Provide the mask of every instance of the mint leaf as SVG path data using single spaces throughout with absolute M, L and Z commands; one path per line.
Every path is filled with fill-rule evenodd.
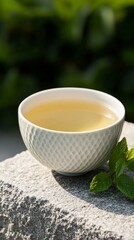
M 93 178 L 90 184 L 90 191 L 93 192 L 99 192 L 104 191 L 109 189 L 112 184 L 112 179 L 110 175 L 108 173 L 104 172 L 100 172 L 100 173 L 93 177 Z
M 116 179 L 116 183 L 117 187 L 124 195 L 132 200 L 134 200 L 134 180 L 128 176 L 124 174 L 121 175 Z
M 133 158 L 134 158 L 134 148 L 130 149 L 127 153 L 127 160 L 129 160 Z
M 90 191 L 93 192 L 101 192 L 106 190 L 109 189 L 113 182 L 116 186 L 124 195 L 132 200 L 134 200 L 134 180 L 130 177 L 124 174 L 124 170 L 127 168 L 132 171 L 134 172 L 134 148 L 128 150 L 127 141 L 126 143 L 126 138 L 123 138 L 116 146 L 109 159 L 109 172 L 101 172 L 95 176 L 93 178 L 90 184 Z
M 109 159 L 109 164 L 110 172 L 113 173 L 116 169 L 116 163 L 119 159 L 124 158 L 124 155 L 127 155 L 128 149 L 126 138 L 124 138 L 119 142 L 118 143 L 112 153 Z
M 127 161 L 127 165 L 128 169 L 134 172 L 134 158 L 131 159 Z
M 122 157 L 118 159 L 115 165 L 115 173 L 117 177 L 121 175 L 126 167 L 127 167 L 128 164 L 126 160 L 126 156 L 123 154 L 122 153 Z
M 128 169 L 131 169 L 129 170 L 134 171 L 134 148 L 133 148 L 129 150 L 127 154 L 127 159 L 128 167 L 127 165 Z

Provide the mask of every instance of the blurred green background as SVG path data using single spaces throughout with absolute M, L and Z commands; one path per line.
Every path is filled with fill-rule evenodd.
M 22 99 L 34 92 L 44 89 L 55 87 L 71 86 L 82 87 L 97 89 L 104 91 L 113 95 L 122 101 L 126 108 L 126 120 L 134 122 L 134 0 L 38 0 L 0 0 L 0 127 L 10 127 L 17 126 L 17 108 Z

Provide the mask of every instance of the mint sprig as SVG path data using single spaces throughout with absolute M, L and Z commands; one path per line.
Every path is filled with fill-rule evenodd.
M 124 173 L 126 169 L 130 169 L 129 170 L 134 172 L 134 148 L 128 150 L 128 146 L 127 143 L 126 138 L 123 138 L 116 146 L 111 155 L 109 158 L 109 164 L 108 162 L 109 169 L 110 170 L 106 172 L 104 171 L 99 173 L 95 176 L 93 178 L 90 184 L 90 191 L 93 192 L 100 192 L 108 190 L 112 185 L 113 184 L 128 198 L 132 200 L 134 200 L 134 181 L 131 177 Z
M 91 193 L 92 191 L 99 192 L 107 190 L 111 187 L 112 183 L 112 179 L 109 173 L 105 172 L 101 172 L 95 176 L 92 181 L 92 184 L 90 185 L 90 189 Z

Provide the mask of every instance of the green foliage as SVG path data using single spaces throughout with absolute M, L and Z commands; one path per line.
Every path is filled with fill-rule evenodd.
M 129 170 L 134 171 L 134 157 L 132 160 L 131 158 L 128 162 L 128 166 L 127 164 L 128 169 L 131 169 Z
M 134 94 L 134 72 L 133 68 L 134 64 L 134 49 L 133 45 L 134 39 L 134 23 L 133 19 L 134 13 L 134 0 L 123 0 L 58 0 L 0 0 L 0 92 L 1 96 L 0 107 L 0 124 L 6 124 L 7 115 L 12 116 L 13 112 L 17 112 L 17 107 L 21 100 L 33 92 L 51 87 L 74 86 L 92 88 L 107 92 L 119 98 L 124 104 L 126 108 L 127 120 L 134 121 L 134 112 L 133 108 Z M 17 113 L 13 119 L 17 118 Z
M 129 198 L 134 201 L 134 182 L 133 178 L 130 177 L 124 173 L 126 169 L 130 170 L 134 172 L 134 148 L 133 148 L 129 150 L 127 145 L 126 138 L 123 138 L 117 145 L 113 151 L 109 159 L 109 171 L 107 172 L 101 172 L 95 176 L 93 178 L 90 184 L 90 191 L 93 192 L 100 192 L 108 190 L 112 185 L 112 183 L 128 198 Z
M 114 12 L 111 8 L 107 7 L 101 7 L 95 12 L 91 18 L 91 25 L 89 30 L 88 28 L 88 33 L 87 40 L 89 47 L 95 51 L 102 49 L 109 41 L 113 35 L 114 34 L 115 20 Z
M 100 192 L 108 190 L 111 186 L 112 184 L 112 179 L 110 175 L 111 174 L 109 174 L 105 172 L 101 172 L 95 176 L 94 177 L 92 180 L 91 184 L 90 185 L 90 191 L 92 192 L 96 191 L 94 192 Z
M 134 200 L 134 181 L 128 176 L 124 174 L 120 175 L 116 180 L 116 183 L 117 187 L 124 195 L 132 200 Z
M 129 170 L 134 171 L 134 147 L 132 150 L 131 148 L 128 152 L 127 158 L 128 160 L 128 169 L 131 169 Z
M 109 158 L 109 166 L 111 173 L 116 172 L 114 171 L 119 171 L 119 167 L 122 167 L 120 166 L 121 164 L 119 163 L 123 161 L 123 165 L 124 167 L 124 162 L 126 158 L 126 154 L 128 154 L 128 149 L 126 139 L 127 138 L 123 138 L 121 142 L 118 143 L 114 150 Z

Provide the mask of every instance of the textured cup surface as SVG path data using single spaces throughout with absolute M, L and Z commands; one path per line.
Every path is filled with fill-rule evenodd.
M 108 157 L 111 152 L 116 144 L 120 136 L 124 120 L 125 110 L 123 106 L 120 101 L 110 95 L 99 91 L 87 89 L 77 88 L 59 88 L 55 89 L 45 90 L 44 91 L 36 93 L 25 99 L 20 105 L 18 110 L 19 124 L 22 137 L 27 148 L 35 158 L 39 161 L 45 166 L 53 170 L 69 175 L 74 175 L 81 174 L 88 171 L 95 169 L 108 160 Z M 107 127 L 87 132 L 64 132 L 49 130 L 38 126 L 33 124 L 24 117 L 24 112 L 32 107 L 37 105 L 46 101 L 54 100 L 73 99 L 78 99 L 83 100 L 93 100 L 102 104 L 109 107 L 117 116 L 117 121 L 111 125 Z

